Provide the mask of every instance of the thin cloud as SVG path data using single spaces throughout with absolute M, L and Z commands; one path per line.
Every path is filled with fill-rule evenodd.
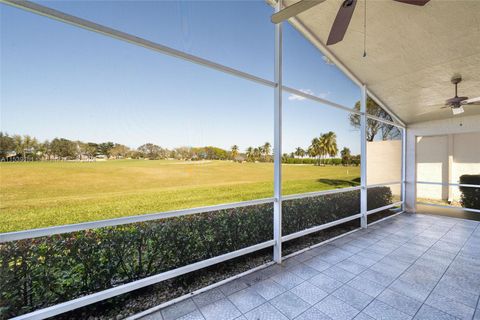
M 298 90 L 307 94 L 311 95 L 324 99 L 329 95 L 329 92 L 317 94 L 315 94 L 312 90 L 308 89 L 300 89 Z M 293 101 L 302 101 L 307 99 L 305 97 L 294 94 L 290 94 L 288 97 L 288 100 Z

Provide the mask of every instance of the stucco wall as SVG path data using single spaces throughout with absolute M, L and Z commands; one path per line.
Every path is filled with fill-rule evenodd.
M 373 141 L 367 143 L 367 184 L 374 184 L 401 181 L 401 164 L 402 144 L 401 140 L 388 140 L 386 141 Z
M 424 122 L 412 124 L 407 127 L 406 152 L 406 206 L 408 211 L 415 211 L 416 188 L 415 184 L 417 172 L 417 163 L 416 165 L 417 152 L 416 148 L 417 142 L 417 137 L 438 136 L 452 137 L 453 143 L 453 150 L 448 150 L 448 144 L 446 147 L 448 152 L 458 155 L 446 160 L 459 164 L 452 166 L 451 175 L 451 181 L 458 180 L 458 176 L 466 172 L 471 173 L 480 170 L 479 166 L 480 162 L 480 132 L 480 115 L 461 117 L 456 116 L 449 119 Z M 448 179 L 441 181 L 448 182 Z M 443 189 L 442 196 L 445 196 Z M 440 149 L 439 153 L 444 152 Z M 421 158 L 426 155 L 420 155 Z M 422 178 L 427 179 L 424 175 Z M 442 164 L 445 163 L 442 159 Z M 442 170 L 442 177 L 444 175 Z

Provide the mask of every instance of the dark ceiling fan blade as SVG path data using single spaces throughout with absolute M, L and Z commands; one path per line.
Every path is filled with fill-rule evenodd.
M 325 1 L 326 0 L 302 0 L 300 1 L 287 7 L 276 13 L 271 16 L 271 21 L 276 24 L 295 16 Z
M 460 97 L 456 96 L 452 98 L 451 98 L 447 100 L 446 99 L 446 104 L 459 104 L 463 101 L 468 100 L 468 97 Z
M 357 0 L 345 0 L 342 4 L 338 12 L 333 24 L 327 41 L 327 45 L 332 45 L 337 43 L 343 40 L 345 34 L 353 14 Z
M 395 0 L 393 1 L 401 2 L 407 4 L 413 5 L 422 6 L 426 5 L 430 0 Z

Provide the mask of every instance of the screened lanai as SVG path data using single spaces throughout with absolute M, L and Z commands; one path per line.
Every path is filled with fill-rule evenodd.
M 480 148 L 480 107 L 475 99 L 480 96 L 480 4 L 475 1 L 345 1 L 343 7 L 355 7 L 342 40 L 326 45 L 342 1 L 93 1 L 39 1 L 1 0 L 2 32 L 2 111 L 1 132 L 26 134 L 22 136 L 2 134 L 1 191 L 3 218 L 0 239 L 0 318 L 35 319 L 480 319 Z M 465 104 L 445 105 L 458 92 Z M 46 140 L 45 144 L 27 142 L 27 134 Z M 14 147 L 15 138 L 23 143 L 21 148 Z

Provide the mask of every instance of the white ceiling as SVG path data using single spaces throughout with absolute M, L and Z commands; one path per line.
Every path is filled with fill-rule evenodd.
M 445 100 L 454 96 L 454 87 L 450 81 L 453 74 L 461 74 L 463 80 L 459 86 L 459 96 L 480 97 L 480 0 L 432 0 L 423 7 L 408 5 L 390 0 L 367 0 L 367 57 L 363 59 L 363 17 L 365 0 L 358 0 L 353 17 L 343 41 L 327 48 L 404 121 L 409 123 L 454 117 L 450 109 L 440 109 Z M 328 0 L 297 16 L 298 20 L 324 44 L 341 2 L 337 0 Z M 480 114 L 480 106 L 466 106 L 464 115 Z M 284 0 L 284 4 L 289 5 L 297 1 Z

